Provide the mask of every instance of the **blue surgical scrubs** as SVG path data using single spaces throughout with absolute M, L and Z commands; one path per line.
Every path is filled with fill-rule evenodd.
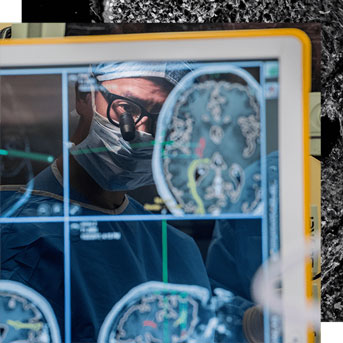
M 81 238 L 85 228 L 71 224 L 70 242 L 71 264 L 71 321 L 73 342 L 95 342 L 102 322 L 113 306 L 117 302 L 132 288 L 147 281 L 162 281 L 162 225 L 160 221 L 130 221 L 106 222 L 100 221 L 94 224 L 97 228 L 94 237 L 91 231 L 86 234 L 87 239 Z M 27 202 L 14 212 L 13 217 L 35 217 L 35 221 L 28 223 L 12 223 L 1 226 L 1 278 L 18 281 L 33 288 L 46 298 L 54 309 L 63 337 L 64 327 L 64 223 L 40 222 L 39 209 L 43 206 L 51 208 L 60 208 L 63 203 L 63 188 L 57 180 L 49 166 L 34 179 L 34 188 Z M 168 282 L 173 283 L 197 285 L 210 289 L 208 277 L 199 250 L 191 237 L 168 225 L 167 233 L 168 241 Z M 86 199 L 70 189 L 71 205 L 80 204 L 77 215 L 104 215 L 103 211 L 90 206 Z M 142 205 L 132 198 L 128 198 L 128 204 L 118 216 L 131 214 L 140 215 L 149 215 Z M 18 191 L 11 195 L 7 192 L 3 192 L 2 207 L 3 214 L 23 196 L 23 192 Z
M 220 220 L 216 221 L 212 239 L 208 252 L 206 262 L 208 275 L 213 289 L 217 287 L 226 289 L 239 296 L 251 301 L 251 289 L 253 277 L 262 263 L 262 219 L 249 217 L 251 219 Z M 262 215 L 264 206 L 267 206 L 267 210 L 269 221 L 269 225 L 267 234 L 274 229 L 277 231 L 275 236 L 278 237 L 279 210 L 278 208 L 279 204 L 278 199 L 279 195 L 278 152 L 274 151 L 267 155 L 265 162 L 265 167 L 266 176 L 265 180 L 266 188 L 265 196 L 267 201 L 262 200 L 262 189 L 257 189 L 252 175 L 261 173 L 261 162 L 259 161 L 253 163 L 245 169 L 246 181 L 242 190 L 241 197 L 233 207 L 236 211 L 242 208 L 242 203 L 255 203 L 251 200 L 260 197 L 259 203 L 256 207 L 256 212 L 249 213 L 253 215 Z
M 251 217 L 243 219 L 216 220 L 211 243 L 208 250 L 206 263 L 208 275 L 212 289 L 221 288 L 232 293 L 233 297 L 231 303 L 227 303 L 217 310 L 217 317 L 233 315 L 239 320 L 230 322 L 229 329 L 233 338 L 229 340 L 228 335 L 217 332 L 216 341 L 220 343 L 235 342 L 247 342 L 243 333 L 242 324 L 245 311 L 255 305 L 252 298 L 252 290 L 253 278 L 263 261 L 262 256 L 263 243 L 262 219 Z M 266 165 L 266 197 L 267 201 L 263 201 L 261 186 L 257 188 L 252 175 L 261 173 L 261 162 L 257 161 L 248 166 L 245 170 L 246 181 L 242 190 L 241 197 L 232 208 L 235 212 L 239 212 L 245 202 L 249 204 L 255 204 L 255 211 L 249 214 L 263 214 L 264 206 L 268 206 L 267 210 L 269 222 L 268 232 L 272 231 L 272 225 L 276 225 L 275 229 L 278 237 L 279 205 L 278 200 L 278 176 L 278 151 L 269 153 L 265 161 Z M 255 201 L 260 197 L 259 205 Z
M 216 221 L 212 241 L 210 246 L 206 263 L 209 277 L 213 289 L 218 287 L 226 289 L 239 296 L 251 301 L 251 287 L 253 276 L 262 263 L 261 224 L 260 219 L 242 219 L 240 220 L 224 220 Z

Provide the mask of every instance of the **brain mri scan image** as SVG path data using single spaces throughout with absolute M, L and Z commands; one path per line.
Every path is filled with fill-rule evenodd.
M 224 289 L 216 288 L 212 297 L 206 288 L 195 286 L 155 282 L 148 282 L 135 287 L 116 304 L 106 318 L 101 328 L 98 340 L 99 343 L 203 343 L 241 343 L 246 342 L 243 332 L 242 325 L 244 314 L 248 308 L 252 308 L 252 303 Z
M 154 161 L 154 177 L 159 192 L 171 212 L 175 214 L 185 214 L 252 213 L 258 211 L 261 198 L 260 193 L 260 123 L 261 87 L 247 71 L 234 66 L 214 65 L 200 68 L 184 77 L 171 93 L 161 111 L 158 123 Z
M 211 320 L 214 315 L 209 302 L 209 293 L 207 289 L 197 286 L 166 284 L 159 282 L 148 282 L 138 286 L 133 289 L 116 304 L 105 320 L 100 332 L 98 342 L 101 343 L 164 343 L 168 342 L 173 343 L 185 342 L 194 343 L 209 343 L 213 341 L 213 328 L 211 328 Z
M 61 341 L 57 322 L 52 309 L 46 300 L 34 290 L 17 282 L 6 280 L 0 280 L 0 342 L 3 343 L 60 343 Z

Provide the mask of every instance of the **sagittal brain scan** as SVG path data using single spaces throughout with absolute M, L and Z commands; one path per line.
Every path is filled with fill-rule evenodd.
M 35 291 L 17 282 L 5 280 L 0 280 L 0 342 L 3 343 L 61 343 L 57 322 L 51 307 L 45 299 Z
M 155 178 L 160 194 L 171 211 L 176 214 L 188 213 L 197 214 L 216 214 L 228 212 L 248 213 L 257 209 L 261 199 L 260 192 L 260 169 L 256 165 L 253 173 L 249 172 L 253 164 L 257 164 L 260 157 L 260 121 L 261 87 L 249 73 L 238 67 L 209 66 L 201 68 L 185 77 L 173 90 L 160 114 L 159 121 L 159 130 L 157 134 L 157 148 L 155 152 Z M 251 188 L 255 189 L 252 195 L 248 193 Z
M 195 343 L 210 343 L 213 339 L 213 326 L 211 329 L 211 320 L 214 316 L 214 313 L 210 307 L 209 291 L 205 288 L 194 286 L 166 284 L 158 282 L 149 282 L 136 287 L 129 292 L 120 302 L 118 302 L 106 318 L 101 330 L 98 341 L 100 343 L 163 343 L 167 342 L 174 343 L 184 342 Z

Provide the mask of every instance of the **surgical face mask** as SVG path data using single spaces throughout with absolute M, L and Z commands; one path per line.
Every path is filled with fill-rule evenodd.
M 89 134 L 81 143 L 69 150 L 76 160 L 86 171 L 103 189 L 111 191 L 118 190 L 132 190 L 147 185 L 153 184 L 152 168 L 151 163 L 153 148 L 153 135 L 137 130 L 135 139 L 129 143 L 123 139 L 119 128 L 113 125 L 104 117 L 95 111 Z

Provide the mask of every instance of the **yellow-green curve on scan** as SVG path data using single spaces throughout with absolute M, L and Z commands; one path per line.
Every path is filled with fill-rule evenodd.
M 42 330 L 43 324 L 42 322 L 32 323 L 24 323 L 20 321 L 8 320 L 7 319 L 7 324 L 11 326 L 17 330 L 24 329 L 28 329 L 36 331 Z
M 195 172 L 198 165 L 203 163 L 207 164 L 210 163 L 210 159 L 206 158 L 204 159 L 199 159 L 192 161 L 189 167 L 187 172 L 188 176 L 188 183 L 187 185 L 192 195 L 198 206 L 197 210 L 196 211 L 197 214 L 204 214 L 205 212 L 204 206 L 202 201 L 200 197 L 197 192 L 196 187 Z
M 180 325 L 180 326 L 185 323 L 186 323 L 187 319 L 187 312 L 188 311 L 184 310 L 182 311 L 181 312 L 180 317 L 174 322 L 173 326 L 176 327 Z

